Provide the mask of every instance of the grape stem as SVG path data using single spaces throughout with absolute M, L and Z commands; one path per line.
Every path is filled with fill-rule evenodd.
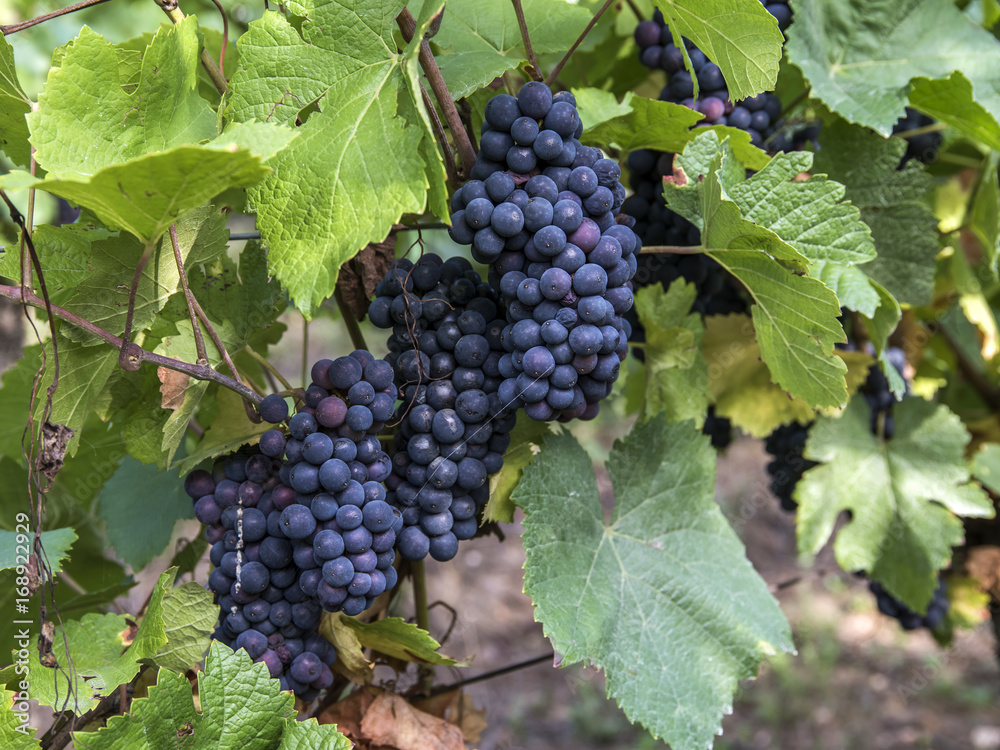
M 948 127 L 948 124 L 943 122 L 936 122 L 931 124 L 892 134 L 898 137 L 905 139 L 916 137 L 924 134 L 942 131 Z
M 0 25 L 0 30 L 4 36 L 26 29 L 51 19 L 106 2 L 110 0 L 82 0 L 82 1 L 58 10 L 48 13 L 23 21 L 6 25 Z
M 194 364 L 157 354 L 143 349 L 134 343 L 129 348 L 130 353 L 138 356 L 140 362 L 146 362 L 189 375 L 193 378 L 217 383 L 258 404 L 263 399 L 248 387 L 214 370 L 211 366 Z M 58 318 L 120 350 L 123 345 L 122 339 L 69 311 L 50 303 L 46 300 L 28 291 L 22 298 L 22 290 L 17 286 L 0 285 L 0 296 L 41 309 L 46 310 L 49 314 L 51 326 L 53 318 Z
M 427 589 L 424 561 L 420 560 L 411 563 L 411 572 L 413 587 L 416 619 L 416 623 L 422 630 L 429 632 L 430 628 Z M 433 681 L 433 669 L 422 664 L 419 669 L 420 682 L 424 691 L 428 691 Z
M 195 310 L 209 334 L 213 342 L 220 353 L 224 362 L 230 370 L 236 382 L 241 386 L 246 387 L 232 359 L 201 306 L 192 295 L 192 300 Z M 243 402 L 248 419 L 253 423 L 260 423 L 261 419 L 254 406 L 254 402 L 244 397 Z M 252 381 L 249 381 L 251 389 L 254 385 Z M 263 395 L 258 392 L 258 397 Z
M 533 80 L 538 81 L 543 81 L 538 65 L 536 56 L 531 44 L 521 0 L 512 0 L 522 39 L 529 62 L 529 67 L 528 72 Z
M 178 242 L 175 224 L 171 224 L 169 231 L 174 257 L 178 270 L 180 283 L 184 292 L 196 347 L 197 359 L 198 363 L 208 363 L 207 354 L 203 337 L 195 308 L 195 300 L 188 284 L 183 260 Z
M 422 39 L 419 46 L 419 61 L 433 93 L 441 108 L 448 128 L 457 147 L 462 164 L 462 172 L 459 177 L 464 178 L 475 162 L 476 152 L 459 116 L 457 109 L 426 39 Z M 405 6 L 396 18 L 404 40 L 409 44 L 416 32 L 416 20 Z
M 295 391 L 294 387 L 288 381 L 271 363 L 248 344 L 242 349 L 251 357 L 259 363 L 268 372 L 272 375 L 289 391 Z
M 145 247 L 142 255 L 137 263 L 129 291 L 128 304 L 124 331 L 121 344 L 118 363 L 121 368 L 128 371 L 135 371 L 139 369 L 141 361 L 137 353 L 133 352 L 130 344 L 137 291 L 142 274 L 152 255 L 155 247 L 153 243 L 149 243 Z
M 607 0 L 602 6 L 594 15 L 575 42 L 553 69 L 545 80 L 545 83 L 551 85 L 557 78 L 563 68 L 577 48 L 579 47 L 607 9 L 611 6 L 614 0 Z
M 455 183 L 459 182 L 458 172 L 453 153 L 443 126 L 437 111 L 424 85 L 420 81 L 420 88 L 422 99 L 430 117 L 432 128 L 444 154 L 445 166 L 449 181 Z
M 362 332 L 358 323 L 350 309 L 347 305 L 339 287 L 335 287 L 334 297 L 353 345 L 357 349 L 368 351 L 367 345 Z
M 226 51 L 228 45 L 229 29 L 228 17 L 224 8 L 218 0 L 212 0 L 212 1 L 221 14 L 223 23 L 223 33 L 218 65 L 220 71 L 224 77 L 224 62 Z

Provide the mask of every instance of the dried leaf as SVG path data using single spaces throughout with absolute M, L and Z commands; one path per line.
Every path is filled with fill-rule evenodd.
M 46 620 L 42 626 L 38 641 L 39 660 L 42 665 L 48 668 L 55 668 L 58 664 L 52 650 L 53 640 L 55 633 L 54 624 L 50 621 Z
M 969 548 L 966 563 L 966 569 L 971 577 L 977 579 L 981 588 L 996 598 L 1000 599 L 1000 547 L 983 545 Z
M 461 730 L 449 722 L 417 709 L 398 695 L 391 693 L 381 693 L 365 714 L 361 724 L 362 734 L 372 742 L 398 750 L 464 750 L 465 746 Z
M 473 702 L 471 696 L 459 690 L 454 691 L 415 701 L 413 705 L 423 711 L 443 719 L 456 726 L 461 730 L 465 742 L 471 744 L 478 743 L 483 732 L 488 726 L 485 709 L 479 709 Z
M 370 299 L 374 293 L 375 287 L 384 276 L 395 257 L 396 235 L 391 233 L 385 241 L 368 245 L 355 256 L 340 267 L 336 288 L 344 302 L 347 309 L 351 311 L 358 320 L 363 319 L 367 313 Z
M 338 658 L 331 669 L 357 684 L 364 685 L 370 682 L 373 668 L 373 664 L 365 658 L 362 646 L 355 631 L 346 625 L 340 613 L 333 614 L 325 613 L 321 621 L 319 631 L 337 650 Z
M 47 422 L 43 425 L 41 439 L 41 450 L 36 462 L 37 468 L 51 483 L 62 468 L 68 445 L 74 434 L 73 430 L 64 425 Z
M 188 375 L 162 367 L 158 367 L 157 376 L 161 383 L 160 389 L 161 395 L 161 409 L 177 410 L 182 406 L 190 379 Z
M 355 692 L 348 697 L 333 704 L 319 714 L 317 721 L 321 724 L 336 724 L 339 731 L 358 744 L 362 739 L 362 720 L 365 714 L 376 698 L 372 690 L 363 689 Z

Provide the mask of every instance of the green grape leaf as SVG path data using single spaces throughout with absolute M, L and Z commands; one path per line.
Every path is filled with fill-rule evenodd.
M 78 620 L 66 619 L 71 613 L 62 608 L 63 624 L 56 624 L 51 655 L 57 662 L 57 668 L 41 665 L 37 649 L 30 649 L 28 664 L 31 677 L 31 696 L 42 705 L 82 713 L 94 707 L 103 698 L 138 674 L 140 662 L 151 657 L 167 640 L 164 630 L 162 600 L 172 583 L 176 571 L 168 570 L 160 576 L 153 591 L 138 631 L 133 633 L 128 616 L 113 614 L 86 614 Z M 0 671 L 0 684 L 15 685 L 17 678 L 13 666 Z
M 241 397 L 227 389 L 218 391 L 217 399 L 218 409 L 213 420 L 206 429 L 205 433 L 192 451 L 176 465 L 182 475 L 195 468 L 205 460 L 229 453 L 246 444 L 256 444 L 261 434 L 272 427 L 267 423 L 254 424 L 248 420 Z
M 194 517 L 191 500 L 184 491 L 182 482 L 162 482 L 162 474 L 156 465 L 145 465 L 128 456 L 104 486 L 97 498 L 99 516 L 106 524 L 109 544 L 114 548 L 118 558 L 136 570 L 142 569 L 155 557 L 163 552 L 170 540 L 175 524 L 179 520 Z
M 639 97 L 629 92 L 623 99 L 621 106 L 630 108 L 623 113 L 600 121 L 586 129 L 581 137 L 584 142 L 607 149 L 614 148 L 622 152 L 629 152 L 644 148 L 675 153 L 679 152 L 705 129 L 691 130 L 692 126 L 702 119 L 702 115 L 682 105 Z M 711 126 L 708 130 L 714 131 L 720 139 L 727 137 L 734 153 L 749 169 L 762 169 L 769 161 L 767 154 L 751 144 L 749 134 L 729 126 Z M 586 117 L 586 99 L 580 106 L 581 117 Z
M 871 286 L 880 297 L 880 302 L 873 315 L 864 317 L 867 331 L 878 355 L 881 369 L 888 379 L 890 389 L 897 399 L 902 398 L 908 387 L 903 377 L 889 361 L 886 351 L 889 343 L 889 337 L 896 328 L 902 316 L 902 312 L 899 304 L 887 290 L 875 281 L 870 281 Z
M 216 641 L 212 641 L 204 672 L 199 674 L 199 692 L 203 713 L 196 727 L 196 736 L 200 736 L 197 747 L 257 750 L 271 750 L 280 739 L 286 718 L 292 718 L 294 698 L 290 692 L 281 692 L 279 681 L 271 678 L 266 665 L 252 662 L 244 650 L 234 651 Z
M 964 135 L 988 146 L 995 151 L 1000 149 L 1000 127 L 997 118 L 974 100 L 972 87 L 967 78 L 960 71 L 956 71 L 947 78 L 936 80 L 925 78 L 914 79 L 910 97 L 910 105 L 932 117 L 953 127 Z
M 838 318 L 841 310 L 835 294 L 819 280 L 790 272 L 779 260 L 799 269 L 808 265 L 805 252 L 813 252 L 824 236 L 833 244 L 845 225 L 837 202 L 830 202 L 827 209 L 837 220 L 826 223 L 822 214 L 812 217 L 806 212 L 802 222 L 818 228 L 814 234 L 799 235 L 783 223 L 780 213 L 758 208 L 755 194 L 773 192 L 770 183 L 786 180 L 789 170 L 783 170 L 784 161 L 749 188 L 740 188 L 746 173 L 724 140 L 720 145 L 716 133 L 700 134 L 676 161 L 673 177 L 664 180 L 667 205 L 699 226 L 706 254 L 745 285 L 754 301 L 752 314 L 760 350 L 774 380 L 793 396 L 802 397 L 811 407 L 838 406 L 847 401 L 843 362 L 833 354 L 835 343 L 846 340 Z M 744 211 L 790 235 L 797 235 L 788 243 L 769 227 L 755 224 L 745 217 Z M 790 183 L 814 195 L 809 183 Z M 837 186 L 820 181 L 833 196 Z M 740 194 L 741 204 L 731 199 L 732 193 Z M 798 204 L 786 198 L 782 199 L 791 207 Z
M 731 420 L 734 426 L 755 437 L 764 438 L 781 425 L 794 421 L 806 424 L 815 418 L 816 410 L 799 397 L 790 398 L 786 391 L 773 382 L 770 371 L 761 359 L 760 348 L 754 338 L 754 327 L 746 315 L 726 315 L 705 317 L 704 356 L 709 366 L 709 383 L 717 415 Z M 847 367 L 846 382 L 848 393 L 853 393 L 866 378 L 873 360 L 866 353 L 835 350 Z
M 20 359 L 11 367 L 0 375 L 0 411 L 5 417 L 0 424 L 0 456 L 12 457 L 21 462 L 21 442 L 29 417 L 29 408 L 30 396 L 35 374 L 41 363 L 41 347 L 37 345 L 23 348 Z
M 0 530 L 0 570 L 8 569 L 27 564 L 26 557 L 33 553 L 34 545 L 34 534 L 21 534 L 5 530 Z M 69 556 L 70 549 L 78 537 L 75 531 L 71 528 L 61 528 L 41 532 L 41 543 L 45 552 L 45 561 L 53 573 L 60 572 L 63 559 Z M 24 537 L 24 541 L 18 542 L 18 536 Z
M 504 523 L 513 523 L 515 507 L 510 497 L 521 480 L 524 468 L 530 463 L 543 442 L 543 438 L 551 432 L 548 424 L 525 418 L 521 418 L 511 433 L 511 442 L 504 456 L 503 466 L 498 473 L 490 477 L 490 488 L 489 499 L 484 510 L 483 520 Z
M 439 66 L 450 93 L 457 100 L 486 86 L 503 73 L 517 67 L 527 58 L 512 4 L 490 0 L 449 0 L 438 34 L 433 39 L 433 43 L 448 52 L 438 58 Z M 536 54 L 559 53 L 569 49 L 589 22 L 592 14 L 583 7 L 560 0 L 523 0 L 522 5 L 532 47 Z
M 197 582 L 189 582 L 166 592 L 162 601 L 164 629 L 167 641 L 149 661 L 158 666 L 181 674 L 201 661 L 209 647 L 212 633 L 219 618 L 219 606 L 214 603 L 214 595 Z
M 161 26 L 143 55 L 140 82 L 133 94 L 124 93 L 116 48 L 86 26 L 65 51 L 58 66 L 51 69 L 43 92 L 39 97 L 38 110 L 27 117 L 38 162 L 52 175 L 73 181 L 68 184 L 88 183 L 83 177 L 92 176 L 94 185 L 108 192 L 107 201 L 117 180 L 98 181 L 99 173 L 120 179 L 129 173 L 112 173 L 105 171 L 116 163 L 134 161 L 144 156 L 209 139 L 216 135 L 216 117 L 208 103 L 197 94 L 197 74 L 200 43 L 196 17 L 190 16 L 179 24 Z M 148 162 L 137 162 L 133 174 L 147 178 L 147 184 L 167 192 L 161 181 L 170 176 L 169 161 L 158 164 L 159 170 L 151 170 Z M 187 189 L 201 192 L 214 182 L 213 170 L 193 175 Z M 122 190 L 141 203 L 142 188 L 127 184 Z M 198 166 L 196 154 L 207 155 L 195 148 L 183 165 L 189 170 Z M 197 199 L 195 206 L 212 196 Z
M 106 614 L 87 614 L 78 620 L 66 620 L 63 627 L 56 625 L 53 641 L 53 656 L 62 668 L 58 670 L 41 665 L 36 648 L 30 650 L 28 664 L 32 679 L 32 697 L 42 705 L 82 713 L 96 706 L 99 701 L 122 684 L 129 682 L 139 671 L 138 657 L 152 656 L 155 650 L 145 653 L 126 646 L 123 636 L 129 629 L 126 615 Z M 16 680 L 12 666 L 0 671 L 0 683 L 9 685 Z M 72 665 L 67 659 L 63 643 L 67 644 Z
M 28 128 L 25 116 L 31 109 L 31 102 L 21 87 L 16 73 L 13 49 L 5 37 L 0 42 L 0 148 L 13 163 L 27 168 L 30 160 L 30 146 L 28 142 Z
M 66 307 L 87 320 L 120 336 L 124 331 L 130 286 L 143 249 L 140 241 L 128 235 L 118 235 L 92 244 L 88 266 L 90 270 L 88 278 L 78 285 Z M 133 331 L 142 331 L 152 325 L 156 317 L 165 307 L 171 296 L 182 289 L 170 238 L 165 236 L 159 242 L 139 279 L 134 308 Z M 225 217 L 206 204 L 191 212 L 177 222 L 178 245 L 187 270 L 212 260 L 225 252 L 228 240 Z M 87 333 L 77 329 L 68 329 L 65 335 L 89 346 L 107 346 Z
M 108 397 L 106 385 L 118 366 L 118 351 L 108 346 L 88 346 L 65 338 L 63 334 L 70 326 L 63 326 L 56 331 L 59 357 L 59 383 L 52 400 L 52 412 L 49 418 L 50 422 L 67 426 L 75 432 L 67 447 L 69 456 L 75 455 L 81 440 L 81 431 L 93 410 L 107 403 Z M 53 355 L 51 341 L 45 344 L 47 365 L 41 380 L 40 392 L 44 393 L 53 380 Z
M 815 157 L 813 168 L 846 185 L 846 198 L 860 210 L 861 219 L 869 226 L 878 256 L 873 260 L 860 266 L 861 270 L 881 285 L 900 302 L 911 304 L 928 304 L 932 298 L 936 256 L 939 250 L 936 231 L 937 223 L 925 199 L 932 183 L 921 164 L 911 159 L 902 170 L 897 169 L 906 145 L 899 139 L 885 139 L 862 128 L 841 121 L 823 128 L 822 138 L 823 148 Z
M 350 617 L 342 617 L 342 624 L 354 631 L 362 647 L 405 661 L 422 664 L 444 666 L 467 666 L 469 662 L 462 662 L 451 658 L 439 652 L 441 645 L 426 631 L 414 624 L 397 617 L 391 617 L 364 623 Z
M 161 668 L 147 698 L 136 699 L 129 714 L 109 718 L 107 726 L 91 733 L 76 732 L 73 739 L 80 750 L 153 750 L 180 747 L 192 750 L 349 750 L 352 744 L 331 725 L 318 725 L 315 720 L 297 721 L 292 693 L 281 692 L 278 680 L 271 679 L 265 664 L 252 662 L 244 651 L 235 652 L 218 642 L 213 642 L 203 671 L 198 674 L 200 712 L 196 709 L 190 684 L 184 676 Z
M 46 285 L 50 294 L 65 289 L 72 289 L 84 281 L 90 274 L 88 263 L 93 242 L 107 239 L 111 234 L 106 228 L 75 224 L 56 227 L 44 224 L 34 228 L 31 236 L 40 264 L 44 270 Z M 13 244 L 0 258 L 0 275 L 20 280 L 20 251 Z
M 241 39 L 240 69 L 234 77 L 227 115 L 240 122 L 254 117 L 263 121 L 290 122 L 312 101 L 318 107 L 298 129 L 299 137 L 267 163 L 276 171 L 248 192 L 248 201 L 269 251 L 268 265 L 298 307 L 308 318 L 333 291 L 340 265 L 371 241 L 381 241 L 403 213 L 420 213 L 425 207 L 430 187 L 426 165 L 419 152 L 427 131 L 397 116 L 397 97 L 413 83 L 406 75 L 407 54 L 397 55 L 393 33 L 399 4 L 393 0 L 369 0 L 349 8 L 336 3 L 309 2 L 295 7 L 310 20 L 303 24 L 303 39 L 280 13 L 266 13 Z M 301 62 L 290 76 L 287 63 L 290 55 Z M 438 165 L 435 190 L 442 192 Z M 382 19 L 375 27 L 368 24 L 370 17 Z
M 708 365 L 701 350 L 704 332 L 701 315 L 689 312 L 698 292 L 694 284 L 686 284 L 680 278 L 665 292 L 660 284 L 640 288 L 635 295 L 635 309 L 646 332 L 646 342 L 644 346 L 646 382 L 645 397 L 646 415 L 653 415 L 663 412 L 669 421 L 695 420 L 697 426 L 701 427 L 710 395 Z
M 630 94 L 626 94 L 621 103 L 613 92 L 600 89 L 579 87 L 570 90 L 576 100 L 579 114 L 584 127 L 584 132 L 589 132 L 597 126 L 620 117 L 625 117 L 632 113 L 634 108 L 632 104 Z
M 1000 155 L 994 150 L 989 155 L 982 173 L 971 210 L 970 227 L 980 242 L 984 251 L 988 267 L 996 274 L 997 268 L 997 260 L 1000 253 L 1000 185 L 998 181 L 1000 162 Z
M 149 687 L 147 697 L 135 699 L 128 714 L 110 716 L 106 726 L 95 732 L 75 732 L 73 736 L 75 746 L 81 750 L 150 750 L 178 746 L 198 721 L 190 684 L 185 677 L 166 670 L 160 670 L 156 677 L 156 684 Z M 192 747 L 185 743 L 183 747 Z
M 992 492 L 1000 492 L 1000 444 L 994 443 L 987 443 L 975 454 L 972 467 L 974 477 Z
M 809 171 L 812 165 L 812 154 L 808 152 L 777 153 L 764 168 L 744 181 L 728 186 L 728 198 L 738 205 L 744 218 L 769 229 L 795 248 L 810 261 L 809 274 L 815 278 L 826 264 L 849 266 L 870 261 L 877 256 L 869 228 L 860 219 L 858 209 L 845 200 L 845 186 L 822 175 L 815 175 L 806 180 L 798 180 L 797 176 Z
M 355 745 L 346 737 L 337 731 L 337 726 L 330 724 L 319 725 L 314 717 L 303 721 L 292 719 L 287 719 L 278 750 L 351 750 Z
M 711 60 L 720 67 L 733 100 L 740 100 L 775 88 L 784 39 L 775 19 L 755 0 L 655 0 L 672 32 L 674 44 L 683 49 L 682 37 L 689 39 Z M 696 77 L 691 70 L 695 89 L 694 95 L 698 96 Z
M 803 398 L 808 404 L 820 407 L 841 405 L 847 397 L 844 375 L 847 369 L 842 360 L 834 355 L 834 344 L 847 339 L 839 322 L 839 305 L 835 293 L 815 279 L 795 275 L 764 255 L 749 251 L 709 252 L 712 258 L 744 284 L 755 302 L 751 311 L 760 351 L 775 381 L 792 395 Z
M 689 423 L 668 423 L 662 415 L 636 425 L 631 434 L 616 442 L 607 465 L 616 499 L 610 525 L 606 522 L 590 457 L 569 433 L 549 436 L 513 496 L 524 512 L 525 590 L 535 605 L 535 615 L 565 666 L 582 660 L 606 670 L 607 690 L 630 718 L 678 750 L 710 747 L 724 715 L 730 711 L 739 680 L 753 677 L 763 656 L 793 648 L 788 624 L 766 586 L 745 557 L 744 548 L 714 501 L 715 457 L 708 440 Z
M 799 552 L 813 556 L 829 541 L 841 511 L 851 511 L 852 518 L 837 532 L 833 547 L 839 565 L 848 572 L 863 571 L 911 609 L 924 613 L 937 585 L 937 572 L 951 560 L 951 547 L 960 543 L 964 532 L 956 515 L 992 517 L 992 501 L 970 478 L 964 452 L 970 437 L 960 419 L 945 406 L 934 404 L 912 396 L 894 405 L 895 435 L 885 443 L 871 433 L 871 411 L 864 398 L 854 398 L 840 418 L 820 418 L 812 428 L 803 456 L 823 464 L 807 471 L 793 494 L 799 505 L 797 520 Z
M 886 136 L 890 134 L 893 124 L 903 115 L 912 80 L 916 78 L 945 79 L 954 71 L 961 69 L 971 84 L 973 99 L 995 118 L 1000 117 L 1000 50 L 993 35 L 969 21 L 955 5 L 934 0 L 913 0 L 876 4 L 862 0 L 797 0 L 793 5 L 795 20 L 785 49 L 790 61 L 801 69 L 811 88 L 811 95 L 852 123 L 867 126 Z
M 30 704 L 19 700 L 19 691 L 12 692 L 4 689 L 0 691 L 0 737 L 0 742 L 6 750 L 40 750 L 41 746 L 38 740 L 33 738 L 37 731 L 28 725 L 29 713 L 28 708 Z M 30 686 L 25 679 L 25 692 L 27 693 Z M 15 708 L 24 710 L 15 713 Z
M 106 167 L 92 175 L 77 179 L 48 178 L 28 186 L 43 190 L 90 209 L 109 227 L 128 231 L 144 244 L 150 244 L 160 239 L 170 226 L 220 193 L 231 188 L 246 188 L 256 184 L 271 171 L 261 160 L 247 149 L 225 144 L 218 146 L 211 144 L 197 146 L 181 146 Z

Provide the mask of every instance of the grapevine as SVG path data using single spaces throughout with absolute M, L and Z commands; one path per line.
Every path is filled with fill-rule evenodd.
M 642 731 L 678 750 L 712 747 L 720 733 L 743 735 L 739 717 L 787 664 L 808 665 L 815 634 L 791 597 L 824 597 L 866 621 L 881 649 L 891 638 L 948 660 L 972 640 L 1000 634 L 998 238 L 1000 234 L 1000 32 L 991 9 L 927 0 L 902 6 L 849 0 L 700 3 L 633 0 L 489 0 L 254 3 L 88 0 L 58 9 L 45 0 L 20 0 L 0 12 L 0 462 L 5 514 L 1 571 L 16 617 L 0 629 L 3 748 L 222 747 L 501 747 L 500 725 L 520 709 L 472 686 L 519 669 L 589 665 L 630 727 L 610 734 L 626 745 Z M 484 656 L 518 650 L 480 642 L 477 621 L 545 646 L 492 665 Z M 573 689 L 573 722 L 595 727 L 585 690 Z M 940 745 L 945 730 L 924 727 L 919 743 Z M 489 576 L 478 598 L 465 589 L 473 576 Z M 922 700 L 909 679 L 898 695 Z

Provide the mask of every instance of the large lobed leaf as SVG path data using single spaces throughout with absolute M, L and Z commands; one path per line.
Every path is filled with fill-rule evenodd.
M 744 555 L 743 547 L 713 499 L 715 459 L 708 441 L 689 423 L 668 424 L 662 415 L 636 427 L 630 435 L 614 445 L 608 465 L 616 500 L 610 525 L 606 525 L 590 457 L 568 433 L 550 436 L 514 494 L 514 500 L 526 513 L 522 540 L 526 551 L 525 590 L 533 599 L 537 618 L 565 664 L 587 661 L 606 670 L 608 693 L 617 700 L 631 720 L 638 721 L 677 750 L 710 747 L 724 713 L 728 712 L 739 680 L 753 677 L 763 655 L 793 648 L 788 626 L 776 603 Z
M 757 0 L 655 0 L 674 36 L 674 43 L 683 49 L 682 36 L 689 39 L 720 67 L 733 100 L 740 100 L 775 88 L 784 38 L 776 21 Z M 696 97 L 698 93 L 696 77 L 693 76 Z
M 848 120 L 889 136 L 894 123 L 903 115 L 912 80 L 916 78 L 945 79 L 960 69 L 972 85 L 963 95 L 967 104 L 973 99 L 995 118 L 1000 118 L 1000 49 L 993 35 L 970 21 L 953 3 L 929 0 L 793 0 L 794 19 L 786 47 L 789 60 L 802 70 L 811 87 L 811 95 Z
M 21 87 L 16 73 L 13 50 L 9 42 L 4 37 L 0 42 L 0 149 L 15 163 L 27 168 L 30 157 L 30 147 L 28 141 L 28 129 L 25 116 L 31 109 L 31 102 Z
M 581 116 L 587 126 L 581 137 L 582 141 L 607 149 L 614 148 L 624 153 L 645 148 L 676 153 L 684 150 L 685 146 L 703 131 L 690 128 L 704 117 L 699 113 L 683 105 L 640 97 L 628 92 L 619 105 L 613 95 L 591 89 L 573 90 L 576 96 L 582 96 L 578 101 Z M 761 150 L 751 144 L 749 134 L 732 127 L 717 125 L 709 127 L 721 138 L 727 137 L 735 155 L 750 169 L 761 169 L 769 162 L 768 156 Z M 617 105 L 610 105 L 608 97 Z
M 935 258 L 938 251 L 937 222 L 929 207 L 926 196 L 933 182 L 920 163 L 911 159 L 903 169 L 898 169 L 906 145 L 898 139 L 885 139 L 863 128 L 839 121 L 823 129 L 823 148 L 815 157 L 814 168 L 846 186 L 846 196 L 859 211 L 861 218 L 869 228 L 878 254 L 876 258 L 859 266 L 859 270 L 881 285 L 900 302 L 911 304 L 928 304 L 933 293 Z
M 644 345 L 646 383 L 645 394 L 646 414 L 653 415 L 663 412 L 669 421 L 695 420 L 700 428 L 710 398 L 708 365 L 702 350 L 704 326 L 701 316 L 690 311 L 697 294 L 696 285 L 685 283 L 683 279 L 677 279 L 666 292 L 659 284 L 642 287 L 635 294 L 635 306 L 638 317 L 646 332 L 646 341 Z
M 161 669 L 147 697 L 135 701 L 129 714 L 110 718 L 106 727 L 90 733 L 76 732 L 73 739 L 80 750 L 154 750 L 179 747 L 196 750 L 349 750 L 351 743 L 331 725 L 319 726 L 314 720 L 296 721 L 292 694 L 280 691 L 279 681 L 270 678 L 266 665 L 252 663 L 244 651 L 234 652 L 218 642 L 213 642 L 203 670 L 199 675 L 199 710 L 195 706 L 191 686 L 185 676 Z
M 450 0 L 434 43 L 447 51 L 439 59 L 440 69 L 451 94 L 458 100 L 487 85 L 507 71 L 515 68 L 527 58 L 512 3 L 492 0 Z M 522 7 L 535 54 L 560 53 L 569 49 L 591 18 L 591 13 L 578 5 L 561 0 L 523 0 Z M 417 4 L 410 3 L 411 10 Z
M 747 180 L 743 164 L 736 160 L 726 141 L 720 143 L 714 131 L 699 135 L 676 160 L 674 176 L 664 181 L 667 205 L 700 227 L 703 246 L 710 257 L 745 285 L 755 303 L 751 311 L 761 353 L 775 381 L 788 392 L 817 407 L 840 406 L 847 400 L 843 362 L 833 354 L 834 344 L 846 339 L 838 319 L 840 312 L 838 297 L 821 281 L 789 271 L 807 269 L 819 262 L 851 264 L 857 259 L 870 256 L 870 240 L 855 211 L 842 203 L 843 187 L 820 176 L 802 182 L 791 178 L 807 165 L 808 155 L 778 155 L 764 170 Z
M 237 121 L 258 120 L 290 124 L 310 103 L 317 103 L 292 144 L 267 163 L 276 171 L 247 194 L 269 252 L 268 265 L 303 313 L 310 317 L 321 301 L 332 294 L 340 265 L 370 242 L 382 240 L 403 213 L 420 213 L 425 207 L 432 179 L 443 194 L 441 166 L 435 163 L 430 172 L 419 152 L 428 135 L 426 129 L 397 116 L 398 99 L 408 106 L 411 120 L 422 120 L 411 99 L 412 85 L 406 66 L 415 49 L 397 55 L 393 20 L 403 4 L 394 0 L 363 0 L 351 6 L 319 0 L 293 4 L 296 13 L 306 17 L 301 36 L 281 13 L 268 12 L 240 40 L 240 67 L 234 77 L 227 116 Z
M 913 610 L 924 612 L 937 585 L 937 572 L 950 561 L 951 548 L 962 541 L 962 524 L 955 515 L 992 517 L 993 505 L 982 489 L 970 481 L 969 469 L 963 454 L 970 437 L 960 419 L 946 407 L 910 396 L 894 406 L 895 436 L 885 443 L 871 433 L 869 406 L 863 398 L 854 398 L 840 418 L 820 418 L 811 430 L 803 456 L 823 464 L 807 471 L 794 493 L 798 504 L 798 547 L 802 554 L 814 555 L 828 542 L 841 511 L 851 511 L 851 520 L 837 532 L 834 548 L 838 563 L 848 572 L 864 571 Z

